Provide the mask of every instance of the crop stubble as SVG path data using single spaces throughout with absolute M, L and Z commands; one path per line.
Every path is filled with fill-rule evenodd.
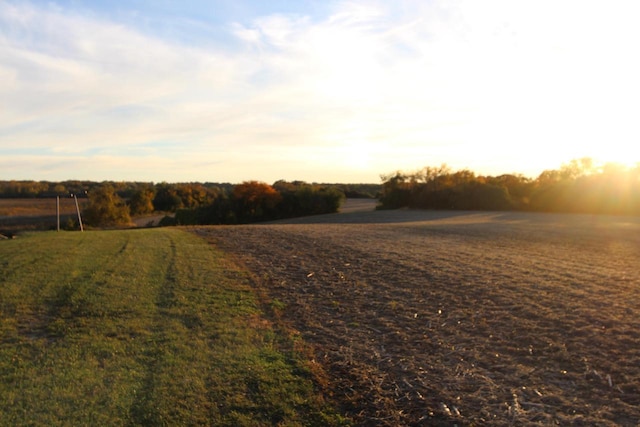
M 234 256 L 255 274 L 255 286 L 272 300 L 285 304 L 279 319 L 298 333 L 313 347 L 314 360 L 329 376 L 324 391 L 339 403 L 344 412 L 361 425 L 638 425 L 640 421 L 640 218 L 514 213 L 404 211 L 355 212 L 260 225 L 201 227 L 193 230 Z

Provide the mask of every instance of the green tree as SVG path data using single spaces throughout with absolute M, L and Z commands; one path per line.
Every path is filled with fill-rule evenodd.
M 345 197 L 343 192 L 336 188 L 316 187 L 309 185 L 301 185 L 295 193 L 296 204 L 298 208 L 297 215 L 315 215 L 331 213 L 337 213 Z

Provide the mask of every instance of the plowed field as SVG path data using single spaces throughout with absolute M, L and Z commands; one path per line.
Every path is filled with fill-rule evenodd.
M 261 225 L 200 227 L 192 230 L 233 256 L 255 274 L 255 285 L 281 313 L 277 320 L 298 333 L 313 350 L 311 358 L 325 377 L 318 376 L 318 384 L 357 425 L 638 425 L 640 421 L 640 218 L 516 213 L 402 211 L 353 212 Z

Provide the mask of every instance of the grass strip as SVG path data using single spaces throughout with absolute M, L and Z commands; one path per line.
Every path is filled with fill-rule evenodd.
M 175 228 L 120 231 L 93 231 L 82 233 L 33 233 L 14 240 L 0 242 L 0 402 L 0 425 L 236 425 L 342 425 L 346 423 L 316 394 L 308 371 L 293 352 L 283 351 L 282 340 L 289 339 L 277 334 L 263 316 L 245 273 L 226 260 L 221 252 L 192 234 Z

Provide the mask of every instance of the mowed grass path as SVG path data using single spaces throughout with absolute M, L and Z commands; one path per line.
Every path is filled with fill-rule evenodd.
M 344 422 L 316 395 L 305 363 L 293 350 L 293 338 L 279 335 L 262 315 L 259 302 L 249 285 L 248 276 L 225 259 L 224 255 L 193 234 L 177 229 L 146 229 L 148 230 L 32 233 L 0 244 L 0 425 L 336 425 Z

